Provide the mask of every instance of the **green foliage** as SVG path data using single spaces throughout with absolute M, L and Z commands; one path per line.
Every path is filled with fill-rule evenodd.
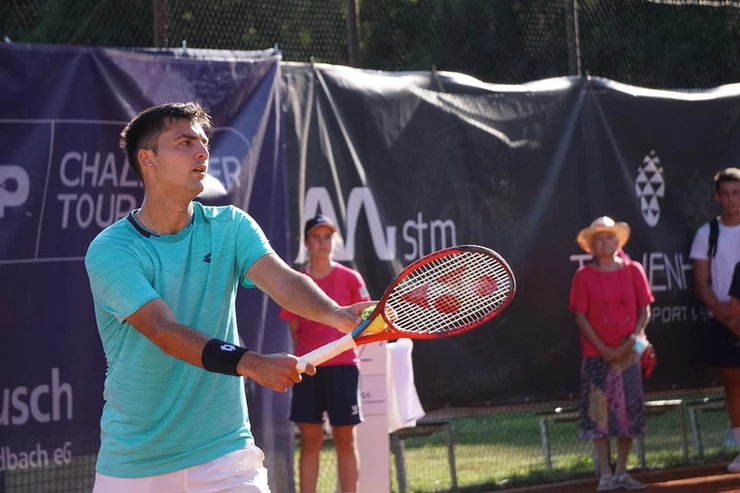
M 740 47 L 740 9 L 732 7 L 723 8 L 695 5 L 668 5 L 639 0 L 623 0 L 619 2 L 592 0 L 580 0 L 580 31 L 583 65 L 590 74 L 644 86 L 668 88 L 695 87 L 708 87 L 740 80 L 740 67 L 736 60 Z
M 361 12 L 362 23 L 363 59 L 365 65 L 387 70 L 430 70 L 434 64 L 437 69 L 466 73 L 488 81 L 505 82 L 516 82 L 567 74 L 567 54 L 565 46 L 564 12 L 559 4 L 544 1 L 526 2 L 514 0 L 504 1 L 459 0 L 363 0 Z
M 316 61 L 337 64 L 348 64 L 347 0 L 6 0 L 0 3 L 0 34 L 14 41 L 130 47 L 154 46 L 154 6 L 158 3 L 165 13 L 164 46 L 179 47 L 184 39 L 189 47 L 236 50 L 266 49 L 277 43 L 286 61 Z M 359 10 L 361 67 L 384 70 L 442 70 L 466 73 L 488 82 L 519 83 L 568 74 L 568 52 L 576 46 L 568 43 L 564 0 L 355 0 Z M 648 87 L 678 88 L 709 87 L 740 80 L 740 9 L 730 4 L 718 7 L 678 2 L 671 4 L 641 0 L 576 0 L 583 73 Z
M 121 46 L 122 39 L 127 47 L 153 46 L 153 17 L 150 0 L 129 0 L 122 2 L 95 0 L 75 0 L 35 1 L 11 0 L 0 7 L 0 34 L 18 42 L 80 45 Z

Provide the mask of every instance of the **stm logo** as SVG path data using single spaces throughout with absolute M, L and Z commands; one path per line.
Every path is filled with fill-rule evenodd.
M 27 172 L 19 166 L 15 165 L 0 165 L 0 219 L 5 217 L 5 207 L 15 207 L 23 205 L 28 198 L 30 187 L 30 181 Z
M 658 224 L 660 217 L 660 208 L 659 199 L 663 198 L 665 193 L 665 184 L 663 174 L 663 170 L 660 159 L 653 149 L 650 153 L 643 158 L 642 165 L 638 167 L 638 173 L 635 182 L 635 189 L 636 195 L 640 200 L 640 205 L 642 214 L 645 221 L 650 227 L 654 227 Z

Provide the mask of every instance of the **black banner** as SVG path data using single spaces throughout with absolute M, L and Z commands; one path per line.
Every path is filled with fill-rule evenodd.
M 443 407 L 498 405 L 569 398 L 577 394 L 580 359 L 579 334 L 568 308 L 570 283 L 576 268 L 589 259 L 574 241 L 576 233 L 601 214 L 630 223 L 633 233 L 625 252 L 644 265 L 656 297 L 648 333 L 659 354 L 659 367 L 646 384 L 647 391 L 713 387 L 713 374 L 699 363 L 698 340 L 705 311 L 694 294 L 689 248 L 695 229 L 715 214 L 712 175 L 721 168 L 737 165 L 739 89 L 733 87 L 721 91 L 684 93 L 644 90 L 597 79 L 555 79 L 517 86 L 492 86 L 457 74 L 431 73 L 391 74 L 320 65 L 285 64 L 283 68 L 286 114 L 293 259 L 301 263 L 300 220 L 320 211 L 336 218 L 345 244 L 335 258 L 359 268 L 377 299 L 399 268 L 429 252 L 453 244 L 481 244 L 497 250 L 510 262 L 518 280 L 519 291 L 512 305 L 497 319 L 471 333 L 443 340 L 416 342 L 414 353 L 415 381 L 426 411 Z

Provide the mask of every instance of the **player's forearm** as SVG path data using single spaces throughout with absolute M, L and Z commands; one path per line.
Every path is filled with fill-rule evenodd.
M 152 340 L 162 351 L 171 356 L 203 369 L 202 358 L 203 350 L 206 344 L 211 338 L 205 334 L 196 330 L 181 324 L 175 323 L 169 323 L 159 331 Z
M 291 312 L 308 319 L 331 326 L 337 326 L 337 313 L 340 308 L 338 304 L 321 290 L 309 276 L 296 272 L 288 276 L 281 288 L 270 294 L 272 298 L 281 306 Z
M 210 337 L 192 328 L 179 323 L 175 315 L 167 305 L 162 298 L 157 298 L 142 306 L 134 313 L 127 318 L 127 322 L 142 334 L 165 353 L 195 366 L 202 367 L 201 355 L 206 344 Z
M 298 272 L 291 268 L 275 255 L 265 255 L 254 263 L 246 273 L 247 277 L 260 289 L 267 294 L 282 307 L 293 313 L 305 318 L 334 327 L 347 325 L 338 304 L 324 293 L 309 276 Z

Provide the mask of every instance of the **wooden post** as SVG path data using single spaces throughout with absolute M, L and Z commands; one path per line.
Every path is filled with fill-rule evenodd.
M 581 76 L 581 56 L 579 39 L 578 18 L 576 6 L 576 0 L 564 0 L 565 6 L 566 24 L 567 46 L 568 55 L 569 75 Z
M 167 0 L 153 0 L 153 28 L 154 46 L 158 48 L 165 47 L 166 41 L 167 8 Z
M 356 0 L 346 0 L 347 22 L 349 57 L 349 64 L 353 67 L 360 67 L 359 52 L 359 18 Z

